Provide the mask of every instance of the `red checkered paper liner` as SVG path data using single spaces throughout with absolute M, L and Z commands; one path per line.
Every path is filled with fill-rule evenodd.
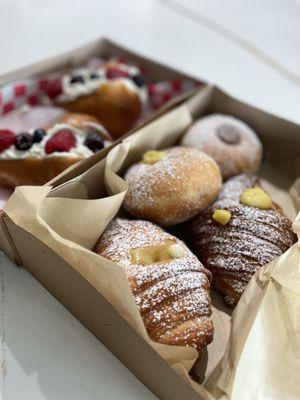
M 55 72 L 44 76 L 34 77 L 12 82 L 0 87 L 0 116 L 27 104 L 31 106 L 45 104 L 46 90 L 54 81 L 61 78 L 63 74 L 62 72 Z M 177 96 L 195 87 L 203 85 L 203 83 L 189 79 L 166 80 L 156 83 L 150 83 L 146 85 L 148 92 L 148 102 L 144 110 L 143 118 L 148 117 L 152 112 L 157 110 L 161 107 L 168 101 Z M 100 65 L 105 61 L 100 59 L 90 60 L 86 65 Z M 134 65 L 127 61 L 121 60 L 124 63 Z M 143 70 L 143 74 L 147 76 L 147 71 Z M 49 104 L 49 99 L 47 99 L 47 103 Z

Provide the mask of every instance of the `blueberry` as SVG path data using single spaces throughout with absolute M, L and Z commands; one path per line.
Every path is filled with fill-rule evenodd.
M 46 131 L 44 129 L 40 128 L 38 129 L 36 129 L 33 134 L 33 142 L 36 143 L 40 143 L 46 134 Z
M 33 143 L 33 136 L 30 134 L 26 132 L 25 133 L 21 133 L 17 135 L 16 136 L 15 147 L 19 150 L 25 151 L 26 150 L 30 149 Z
M 140 87 L 142 87 L 145 83 L 144 77 L 140 74 L 136 74 L 138 75 L 135 75 L 131 78 L 136 85 Z
M 95 153 L 103 148 L 104 148 L 104 142 L 102 138 L 95 133 L 93 132 L 88 134 L 84 142 L 84 145 L 88 147 L 89 149 Z
M 70 82 L 71 84 L 76 83 L 84 83 L 84 77 L 81 75 L 75 75 L 71 77 Z
M 100 77 L 100 75 L 99 74 L 95 72 L 91 72 L 89 76 L 89 78 L 93 80 L 94 79 L 99 79 Z

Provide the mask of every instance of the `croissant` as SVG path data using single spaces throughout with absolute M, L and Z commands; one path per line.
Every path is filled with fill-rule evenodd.
M 224 297 L 225 302 L 232 307 L 236 304 L 251 278 L 261 267 L 282 254 L 296 242 L 296 236 L 293 232 L 289 219 L 283 215 L 281 208 L 272 201 L 268 194 L 261 189 L 259 177 L 242 174 L 230 179 L 224 184 L 217 201 L 189 222 L 187 229 L 192 247 L 200 260 L 213 273 L 213 285 Z M 255 189 L 249 192 L 250 187 Z
M 209 293 L 211 274 L 203 266 L 182 241 L 164 231 L 159 227 L 148 221 L 137 220 L 115 219 L 109 225 L 95 246 L 95 252 L 108 259 L 121 265 L 124 269 L 129 281 L 137 306 L 149 335 L 152 340 L 163 344 L 174 345 L 193 346 L 199 351 L 211 342 L 213 337 L 213 325 L 211 319 L 211 303 Z

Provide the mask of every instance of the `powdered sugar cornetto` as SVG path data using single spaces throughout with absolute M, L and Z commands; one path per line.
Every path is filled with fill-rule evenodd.
M 209 318 L 211 314 L 211 307 L 209 295 L 209 286 L 210 272 L 204 268 L 199 261 L 181 241 L 150 222 L 119 219 L 112 221 L 100 239 L 95 248 L 97 253 L 121 265 L 124 269 L 129 280 L 138 307 L 150 337 L 154 340 L 163 343 L 193 346 L 199 349 L 209 343 L 212 339 L 213 327 Z M 184 251 L 181 257 L 168 261 L 156 263 L 145 266 L 132 263 L 131 254 L 132 249 L 162 244 L 168 240 L 171 240 L 179 244 Z
M 205 154 L 197 149 L 178 147 L 174 147 L 164 150 L 167 154 L 162 159 L 151 165 L 140 162 L 130 167 L 124 177 L 129 184 L 129 188 L 124 201 L 124 206 L 130 213 L 139 218 L 149 219 L 156 222 L 166 225 L 170 225 L 184 221 L 191 218 L 213 201 L 218 194 L 221 184 L 221 178 L 219 170 L 215 162 Z
M 257 177 L 243 174 L 229 180 L 224 185 L 217 201 L 198 216 L 190 224 L 191 240 L 203 264 L 213 272 L 215 287 L 226 295 L 225 300 L 231 304 L 236 303 L 252 275 L 264 265 L 283 253 L 296 242 L 296 237 L 291 228 L 291 222 L 279 211 L 279 207 L 274 205 L 274 209 L 265 210 L 244 205 L 239 202 L 240 195 L 247 188 L 260 185 Z M 212 219 L 214 209 L 225 209 L 231 212 L 231 218 L 228 224 L 223 226 Z

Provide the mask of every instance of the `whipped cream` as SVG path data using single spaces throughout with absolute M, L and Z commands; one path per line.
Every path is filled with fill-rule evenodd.
M 81 158 L 86 158 L 94 154 L 88 147 L 84 145 L 84 141 L 86 137 L 86 133 L 72 126 L 65 124 L 61 124 L 59 123 L 50 128 L 40 143 L 34 143 L 30 149 L 24 151 L 16 149 L 14 145 L 12 145 L 7 149 L 0 153 L 0 159 L 6 160 L 15 159 L 23 159 L 31 157 L 37 158 L 50 157 L 58 157 Z M 76 146 L 72 148 L 67 152 L 54 152 L 50 154 L 45 153 L 45 146 L 47 141 L 57 132 L 63 129 L 68 129 L 72 131 L 76 139 Z M 108 145 L 108 141 L 104 141 L 104 146 Z M 35 131 L 30 129 L 29 133 L 33 133 Z
M 80 96 L 88 95 L 94 92 L 102 85 L 111 79 L 107 79 L 105 69 L 101 67 L 97 69 L 85 68 L 78 69 L 71 73 L 62 77 L 62 93 L 55 99 L 59 102 L 63 102 L 76 100 Z M 140 97 L 142 102 L 146 102 L 147 98 L 147 92 L 145 88 L 137 86 L 130 78 L 124 77 L 119 77 L 112 80 L 123 83 L 128 89 L 137 93 Z M 123 64 L 118 64 L 116 68 L 119 70 L 123 70 L 132 76 L 140 74 L 140 70 L 136 67 Z M 85 82 L 71 82 L 71 79 L 75 76 L 81 76 Z M 97 74 L 97 77 L 91 78 L 91 74 Z

